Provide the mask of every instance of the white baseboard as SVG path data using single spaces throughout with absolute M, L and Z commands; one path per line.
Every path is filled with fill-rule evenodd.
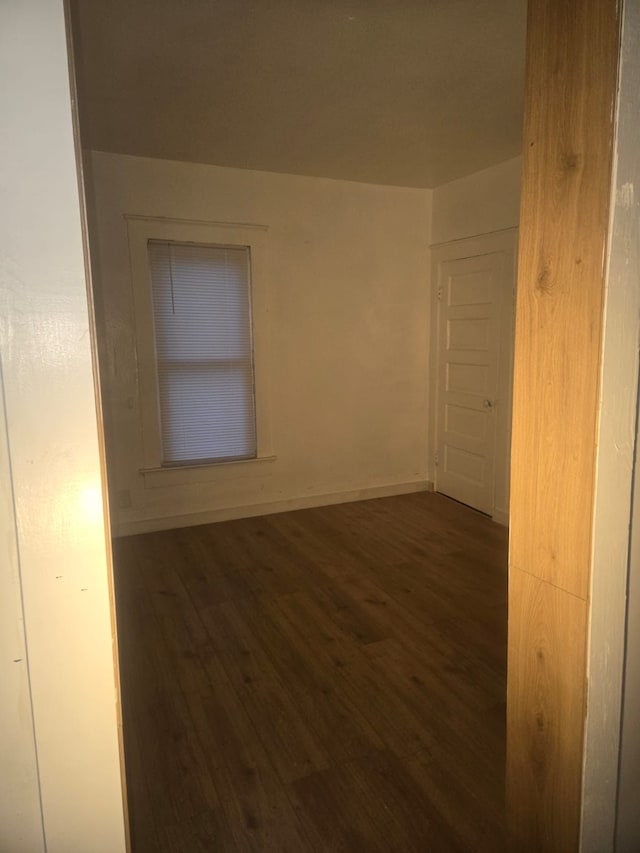
M 112 533 L 113 537 L 121 537 L 176 528 L 192 526 L 290 511 L 328 505 L 400 495 L 424 491 L 433 491 L 433 481 L 421 480 L 332 493 L 303 496 L 258 504 L 215 509 L 194 513 L 123 521 L 113 524 Z

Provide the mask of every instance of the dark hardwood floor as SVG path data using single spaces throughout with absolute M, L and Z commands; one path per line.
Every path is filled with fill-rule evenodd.
M 504 848 L 503 810 L 506 666 L 507 531 L 481 515 L 439 495 L 422 493 L 124 538 L 115 542 L 116 585 L 128 791 L 133 851 L 263 851 L 436 852 L 465 851 L 496 853 Z

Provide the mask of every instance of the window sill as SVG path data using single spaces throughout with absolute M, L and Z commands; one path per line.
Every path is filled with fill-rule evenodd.
M 269 463 L 275 461 L 277 457 L 273 455 L 266 455 L 249 459 L 233 460 L 222 462 L 167 467 L 145 468 L 139 470 L 144 480 L 144 488 L 167 487 L 177 485 L 187 485 L 206 482 L 215 482 L 224 479 L 235 479 L 240 476 L 251 471 L 255 465 L 262 463 Z

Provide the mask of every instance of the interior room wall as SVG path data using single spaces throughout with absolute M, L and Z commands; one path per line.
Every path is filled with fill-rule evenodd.
M 11 483 L 11 462 L 9 451 L 2 374 L 0 370 L 0 494 L 0 651 L 0 731 L 2 735 L 0 754 L 2 769 L 0 776 L 0 849 L 39 851 L 44 850 L 44 841 L 31 701 L 23 609 L 14 499 Z
M 640 715 L 640 463 L 636 450 L 628 580 L 624 670 L 622 700 L 622 719 L 619 764 L 619 778 L 614 774 L 611 782 L 614 786 L 618 782 L 617 814 L 616 819 L 616 853 L 633 853 L 640 848 L 640 813 L 637 806 L 640 801 L 640 732 L 638 726 Z M 636 449 L 640 438 L 640 431 L 636 430 Z M 585 818 L 590 817 L 588 810 Z
M 429 243 L 432 191 L 266 173 L 93 152 L 91 158 L 94 204 L 92 252 L 100 341 L 112 511 L 116 533 L 133 532 L 336 501 L 426 488 L 428 435 Z M 269 360 L 272 449 L 274 460 L 217 466 L 196 482 L 151 486 L 140 473 L 142 456 L 136 365 L 136 345 L 126 215 L 267 226 L 270 355 Z
M 518 226 L 522 157 L 518 156 L 489 168 L 440 186 L 433 191 L 433 212 L 431 241 L 433 245 L 480 235 Z
M 612 200 L 601 387 L 601 404 L 597 456 L 598 495 L 595 506 L 589 650 L 588 708 L 585 747 L 582 853 L 596 853 L 614 842 L 617 853 L 633 853 L 640 850 L 640 733 L 638 722 L 640 718 L 640 475 L 638 417 L 638 354 L 640 347 L 640 197 L 637 190 L 640 185 L 640 59 L 637 48 L 640 31 L 640 5 L 626 2 L 623 7 Z

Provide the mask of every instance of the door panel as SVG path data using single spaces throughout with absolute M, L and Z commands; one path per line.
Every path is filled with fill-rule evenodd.
M 471 257 L 441 261 L 438 265 L 438 337 L 436 490 L 484 512 L 492 513 L 494 506 L 494 475 L 496 444 L 496 411 L 498 392 L 501 329 L 500 324 L 501 293 L 506 267 L 506 255 L 500 251 Z

